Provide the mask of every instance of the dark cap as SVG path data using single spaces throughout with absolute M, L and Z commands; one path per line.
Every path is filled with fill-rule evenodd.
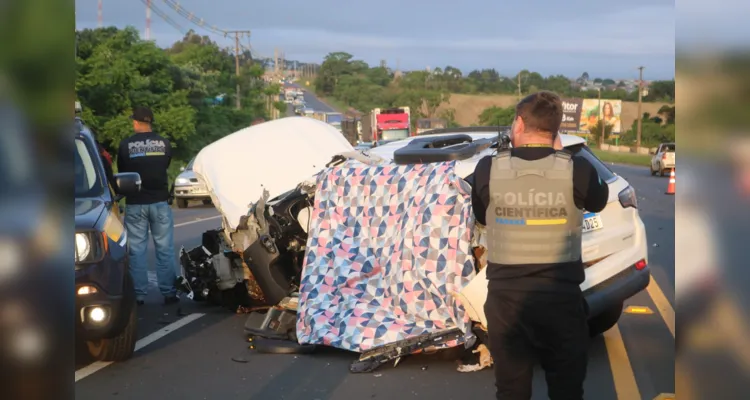
M 138 106 L 133 109 L 133 114 L 129 117 L 133 120 L 150 124 L 153 123 L 154 117 L 152 111 L 147 107 Z

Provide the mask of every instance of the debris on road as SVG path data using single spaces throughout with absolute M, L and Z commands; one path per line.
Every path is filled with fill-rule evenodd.
M 469 364 L 459 365 L 457 369 L 458 372 L 473 372 L 480 371 L 493 365 L 493 361 L 488 348 L 484 344 L 480 344 L 473 352 L 479 354 L 479 364 Z

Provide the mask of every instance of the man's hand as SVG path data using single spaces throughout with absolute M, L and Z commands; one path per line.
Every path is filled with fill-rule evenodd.
M 560 134 L 557 134 L 554 141 L 553 148 L 556 150 L 563 150 L 564 147 L 563 146 L 561 142 L 561 138 Z
M 172 205 L 174 201 L 174 184 L 170 187 L 169 196 L 167 200 L 168 205 Z

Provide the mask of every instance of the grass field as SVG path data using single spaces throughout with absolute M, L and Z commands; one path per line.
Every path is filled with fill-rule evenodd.
M 611 152 L 593 148 L 590 149 L 603 161 L 608 163 L 625 164 L 640 166 L 649 167 L 651 158 L 653 156 L 640 154 Z

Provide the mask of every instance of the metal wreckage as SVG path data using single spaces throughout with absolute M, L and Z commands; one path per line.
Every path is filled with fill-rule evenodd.
M 498 147 L 498 132 L 489 132 L 483 140 L 460 134 L 416 138 L 401 148 L 383 146 L 367 154 L 355 151 L 334 128 L 310 118 L 294 117 L 267 122 L 241 130 L 204 148 L 195 159 L 194 169 L 206 186 L 223 218 L 222 228 L 204 232 L 201 246 L 180 252 L 182 271 L 178 286 L 191 300 L 212 303 L 248 315 L 244 331 L 259 353 L 312 353 L 319 346 L 329 346 L 360 353 L 349 368 L 352 373 L 371 372 L 385 364 L 413 354 L 463 347 L 465 364 L 458 367 L 463 372 L 482 370 L 492 364 L 481 319 L 471 308 L 476 296 L 464 291 L 485 264 L 481 227 L 473 223 L 468 178 L 475 164 L 465 161 Z M 278 165 L 279 156 L 292 161 L 270 173 L 263 165 Z M 253 151 L 249 157 L 247 149 L 272 149 L 276 151 Z

